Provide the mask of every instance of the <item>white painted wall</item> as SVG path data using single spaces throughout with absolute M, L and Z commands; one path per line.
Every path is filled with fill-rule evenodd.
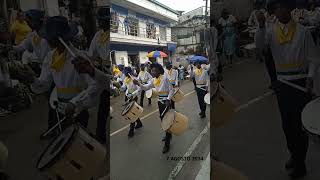
M 141 52 L 140 50 L 139 54 L 140 64 L 144 64 L 147 60 L 149 60 L 148 56 L 147 58 L 148 52 Z
M 146 22 L 139 20 L 139 32 L 141 37 L 146 37 Z
M 110 0 L 96 0 L 97 4 L 97 6 L 110 6 Z
M 178 18 L 176 14 L 151 2 L 147 0 L 126 0 L 130 2 L 146 8 L 147 9 L 151 10 L 155 12 L 168 17 L 176 21 L 178 21 Z
M 45 9 L 47 13 L 48 16 L 56 16 L 60 15 L 59 7 L 58 2 L 58 0 L 45 0 Z
M 23 11 L 25 11 L 31 9 L 39 9 L 43 8 L 41 6 L 41 4 L 39 0 L 20 0 L 20 6 Z
M 166 40 L 169 42 L 171 42 L 171 37 L 172 33 L 171 32 L 171 28 L 166 28 Z
M 115 55 L 116 64 L 121 64 L 125 66 L 126 66 L 130 65 L 128 63 L 128 53 L 125 51 L 117 51 L 116 50 Z

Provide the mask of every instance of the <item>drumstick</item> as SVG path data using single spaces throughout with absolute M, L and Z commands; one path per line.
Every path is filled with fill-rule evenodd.
M 60 36 L 59 39 L 59 40 L 69 52 L 75 59 L 76 57 L 76 56 L 66 43 L 64 41 Z
M 308 90 L 305 88 L 297 85 L 286 80 L 280 79 L 279 80 L 279 81 L 292 87 L 301 91 L 302 91 L 306 93 L 308 93 Z

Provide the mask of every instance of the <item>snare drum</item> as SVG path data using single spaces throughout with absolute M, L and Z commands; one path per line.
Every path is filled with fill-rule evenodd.
M 178 136 L 179 135 L 183 134 L 188 128 L 188 118 L 184 115 L 173 110 L 169 110 L 165 115 L 161 123 L 162 128 L 163 130 Z
M 320 123 L 319 119 L 320 113 L 320 98 L 319 98 L 312 101 L 308 104 L 306 106 L 303 111 L 301 116 L 302 118 L 302 123 L 305 129 L 310 133 L 314 135 L 320 136 Z
M 100 172 L 98 172 L 100 168 L 105 165 L 106 150 L 105 147 L 98 142 L 93 138 L 83 129 L 77 125 L 73 125 L 67 129 L 52 142 L 41 155 L 36 165 L 39 170 L 47 175 L 49 179 L 78 180 L 85 180 L 96 179 Z
M 124 116 L 126 120 L 127 120 L 131 123 L 132 123 L 138 120 L 141 115 L 143 111 L 143 108 L 140 106 L 135 102 L 131 102 L 124 110 L 123 109 L 122 116 Z
M 205 103 L 210 105 L 210 96 L 211 98 L 210 93 L 207 93 L 204 98 Z
M 154 88 L 151 89 L 147 91 L 146 90 L 146 94 L 145 92 L 147 98 L 150 99 L 150 98 L 154 98 L 158 97 L 158 93 L 156 89 Z
M 182 89 L 178 88 L 175 90 L 173 97 L 172 95 L 172 99 L 174 102 L 178 102 L 181 101 L 184 97 L 184 93 L 180 90 Z

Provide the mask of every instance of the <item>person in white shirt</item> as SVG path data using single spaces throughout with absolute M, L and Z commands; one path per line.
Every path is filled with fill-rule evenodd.
M 140 71 L 138 77 L 138 81 L 139 79 L 140 83 L 145 85 L 146 84 L 153 78 L 150 73 L 146 70 L 146 68 L 145 64 L 141 64 L 140 67 Z M 143 103 L 145 94 L 145 90 L 142 90 L 141 93 L 140 102 L 140 106 L 144 107 L 143 106 Z M 151 105 L 151 98 L 148 98 L 149 105 Z
M 88 55 L 92 60 L 97 59 L 103 67 L 109 57 L 108 46 L 109 46 L 110 26 L 110 9 L 108 8 L 101 8 L 98 10 L 97 17 L 98 22 L 100 30 L 96 33 L 92 40 L 88 51 Z
M 207 106 L 204 100 L 204 98 L 208 91 L 210 86 L 210 80 L 208 71 L 202 68 L 201 64 L 205 64 L 205 62 L 199 61 L 195 63 L 197 68 L 192 71 L 191 72 L 191 76 L 195 78 L 196 84 L 196 89 L 198 100 L 199 105 L 200 109 L 200 113 L 199 114 L 201 118 L 205 118 L 206 116 L 206 106 Z
M 88 124 L 89 114 L 87 110 L 97 104 L 98 90 L 96 81 L 86 74 L 79 74 L 74 66 L 74 62 L 75 58 L 67 50 L 63 44 L 58 39 L 60 36 L 69 46 L 71 50 L 76 54 L 80 54 L 80 51 L 76 49 L 69 43 L 72 38 L 77 32 L 77 30 L 70 27 L 66 18 L 61 16 L 47 18 L 45 29 L 44 37 L 48 42 L 50 46 L 53 50 L 49 52 L 45 59 L 46 66 L 43 65 L 40 77 L 39 78 L 31 77 L 25 77 L 26 81 L 30 82 L 32 87 L 36 87 L 38 89 L 49 89 L 52 83 L 56 84 L 57 96 L 59 102 L 58 109 L 61 117 L 64 116 L 68 119 L 72 118 L 76 112 L 79 112 L 74 119 L 76 122 L 80 122 L 81 125 L 86 128 Z M 49 135 L 55 135 L 54 130 Z M 52 125 L 48 125 L 50 130 Z M 67 122 L 63 126 L 64 128 L 67 124 Z M 57 117 L 55 116 L 55 120 L 57 121 Z
M 233 62 L 233 57 L 235 53 L 236 49 L 236 25 L 237 21 L 235 17 L 229 13 L 225 8 L 222 12 L 222 15 L 218 23 L 221 27 L 223 30 L 223 49 L 224 53 L 228 60 L 231 65 Z
M 261 13 L 265 14 L 266 12 L 266 11 L 263 7 L 261 3 L 257 2 L 256 1 L 255 8 L 252 12 L 248 20 L 248 26 L 255 27 L 259 27 L 259 22 L 257 18 L 257 13 Z
M 308 12 L 306 8 L 305 7 L 305 2 L 300 2 L 296 4 L 296 8 L 293 10 L 292 9 L 291 15 L 294 21 L 298 23 L 304 24 L 307 23 L 308 19 Z
M 179 68 L 179 78 L 181 81 L 184 80 L 185 68 L 184 66 L 180 64 L 178 70 Z
M 187 68 L 187 71 L 190 77 L 190 81 L 191 79 L 194 85 L 194 89 L 196 89 L 196 83 L 194 77 L 191 76 L 192 72 L 194 68 L 194 65 L 191 63 L 190 63 Z
M 316 26 L 319 25 L 320 21 L 320 10 L 316 8 L 316 4 L 315 2 L 311 2 L 310 4 L 309 2 L 309 9 L 307 13 L 307 18 L 308 24 L 312 26 Z
M 138 82 L 140 81 L 134 79 L 134 83 L 138 85 L 144 90 L 148 90 L 152 88 L 155 88 L 159 95 L 158 98 L 158 107 L 161 121 L 162 121 L 166 113 L 170 110 L 171 106 L 171 99 L 174 93 L 174 91 L 173 87 L 168 78 L 165 74 L 165 72 L 161 64 L 155 63 L 154 63 L 150 65 L 150 66 L 153 79 L 148 82 L 148 84 L 144 85 Z M 169 152 L 170 148 L 170 143 L 172 138 L 172 134 L 168 132 L 166 132 L 166 134 L 163 140 L 165 143 L 162 152 L 164 154 Z
M 267 38 L 265 43 L 267 48 L 271 49 L 272 56 L 275 65 L 275 69 L 278 80 L 283 80 L 274 82 L 280 111 L 281 112 L 282 126 L 287 142 L 287 146 L 291 156 L 284 167 L 290 171 L 289 176 L 292 178 L 300 178 L 306 176 L 306 167 L 305 163 L 308 147 L 308 136 L 303 129 L 301 121 L 301 113 L 306 104 L 312 99 L 312 86 L 315 73 L 319 67 L 320 50 L 316 47 L 311 35 L 307 28 L 296 22 L 294 20 L 291 16 L 291 10 L 295 8 L 295 2 L 290 0 L 276 0 L 271 3 L 270 7 L 273 8 L 275 14 L 279 22 L 274 24 L 266 30 L 266 32 L 263 36 Z M 290 82 L 299 86 L 305 86 L 309 93 L 298 90 L 284 83 L 286 81 Z
M 136 101 L 136 103 L 141 92 L 141 88 L 133 82 L 132 76 L 131 74 L 133 73 L 131 68 L 129 67 L 125 67 L 125 74 L 126 78 L 124 79 L 123 84 L 121 88 L 124 92 L 125 90 L 125 100 L 126 102 L 131 101 Z M 128 137 L 130 138 L 134 136 L 134 129 L 138 129 L 144 126 L 139 118 L 137 121 L 130 124 L 130 128 L 129 130 Z
M 29 64 L 35 73 L 39 76 L 41 72 L 41 68 L 42 64 L 43 63 L 45 58 L 51 49 L 50 49 L 49 45 L 45 39 L 41 37 L 41 31 L 40 33 L 43 24 L 44 18 L 44 12 L 40 10 L 32 9 L 27 11 L 26 12 L 26 21 L 33 31 L 27 36 L 25 40 L 24 40 L 19 44 L 13 47 L 14 50 L 20 52 L 28 51 L 33 54 L 35 59 L 31 62 L 26 62 L 24 63 Z
M 174 88 L 178 88 L 179 82 L 179 80 L 178 75 L 179 75 L 178 71 L 173 68 L 171 63 L 167 63 L 169 64 L 166 64 L 166 72 L 165 74 L 168 78 L 170 82 L 173 87 Z M 171 108 L 174 109 L 175 109 L 175 102 L 171 100 Z

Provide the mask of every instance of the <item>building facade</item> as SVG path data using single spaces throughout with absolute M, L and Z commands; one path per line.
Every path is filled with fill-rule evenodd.
M 122 64 L 126 66 L 135 66 L 148 60 L 147 55 L 150 51 L 159 50 L 166 52 L 169 56 L 174 53 L 176 46 L 175 38 L 172 36 L 171 29 L 171 24 L 178 21 L 178 12 L 154 0 L 115 0 L 111 2 L 111 26 L 110 41 L 111 59 L 114 64 Z M 105 6 L 104 1 L 98 1 L 98 6 Z M 163 65 L 163 59 L 158 57 L 157 61 Z
M 177 48 L 176 53 L 182 55 L 189 55 L 193 54 L 200 53 L 203 51 L 205 39 L 204 32 L 204 30 L 206 26 L 206 20 L 210 17 L 206 17 L 205 7 L 199 7 L 199 8 L 183 14 L 179 17 L 179 22 L 175 24 L 176 25 L 172 28 L 172 32 L 177 38 Z M 207 11 L 210 11 L 209 7 Z

